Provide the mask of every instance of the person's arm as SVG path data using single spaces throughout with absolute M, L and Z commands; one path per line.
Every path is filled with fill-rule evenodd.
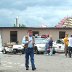
M 25 38 L 25 36 L 22 40 L 23 45 L 24 44 L 27 44 L 31 42 L 32 41 L 26 41 Z
M 35 42 L 35 37 L 33 35 L 33 45 Z
M 35 37 L 34 36 L 32 37 L 33 41 L 32 39 L 33 46 L 34 48 L 35 41 Z
M 64 44 L 65 42 L 65 37 L 63 40 Z
M 25 37 L 23 37 L 22 42 L 22 44 L 27 44 L 29 42 L 25 40 Z

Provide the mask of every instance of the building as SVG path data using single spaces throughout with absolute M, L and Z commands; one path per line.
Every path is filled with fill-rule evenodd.
M 18 42 L 18 44 L 21 44 L 23 36 L 27 35 L 27 31 L 30 29 L 34 30 L 33 31 L 33 35 L 41 35 L 39 36 L 44 35 L 46 34 L 47 36 L 47 34 L 52 35 L 54 41 L 60 38 L 64 38 L 65 36 L 65 34 L 67 34 L 71 35 L 72 33 L 72 28 L 54 28 L 56 27 L 50 28 L 40 28 L 36 27 L 38 28 L 34 27 L 36 28 L 32 27 L 0 27 L 0 33 L 2 41 L 3 46 L 5 44 L 3 43 L 14 42 Z
M 72 17 L 65 17 L 54 27 L 68 27 L 72 28 Z

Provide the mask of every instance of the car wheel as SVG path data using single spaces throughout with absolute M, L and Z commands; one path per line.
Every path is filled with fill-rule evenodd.
M 22 54 L 26 53 L 25 52 L 24 48 L 22 51 Z
M 14 49 L 13 52 L 15 54 L 18 52 Z
M 35 54 L 39 54 L 39 52 L 37 48 L 35 52 L 37 53 Z
M 7 51 L 5 49 L 2 51 L 4 55 L 5 53 L 6 55 Z

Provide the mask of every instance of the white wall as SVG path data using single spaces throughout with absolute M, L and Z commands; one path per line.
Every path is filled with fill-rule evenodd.
M 0 47 L 2 47 L 2 42 L 1 31 L 0 32 Z

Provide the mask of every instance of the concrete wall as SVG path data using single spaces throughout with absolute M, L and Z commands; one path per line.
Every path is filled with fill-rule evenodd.
M 19 43 L 20 44 L 21 44 L 23 36 L 27 35 L 27 33 L 28 29 L 2 29 L 1 31 L 0 29 L 2 36 L 2 42 L 3 44 L 9 42 L 10 42 L 10 31 L 17 31 L 17 39 Z M 54 41 L 58 39 L 59 39 L 59 31 L 65 31 L 68 35 L 69 33 L 69 37 L 72 33 L 72 29 L 31 29 L 34 31 L 39 31 L 39 35 L 47 34 L 52 35 Z
M 18 41 L 20 45 L 22 41 L 22 40 L 25 35 L 27 35 L 27 30 L 20 29 L 19 31 L 18 29 Z
M 4 30 L 3 28 L 2 33 L 2 42 L 3 44 L 9 42 L 10 42 L 10 30 L 6 29 L 8 30 Z

